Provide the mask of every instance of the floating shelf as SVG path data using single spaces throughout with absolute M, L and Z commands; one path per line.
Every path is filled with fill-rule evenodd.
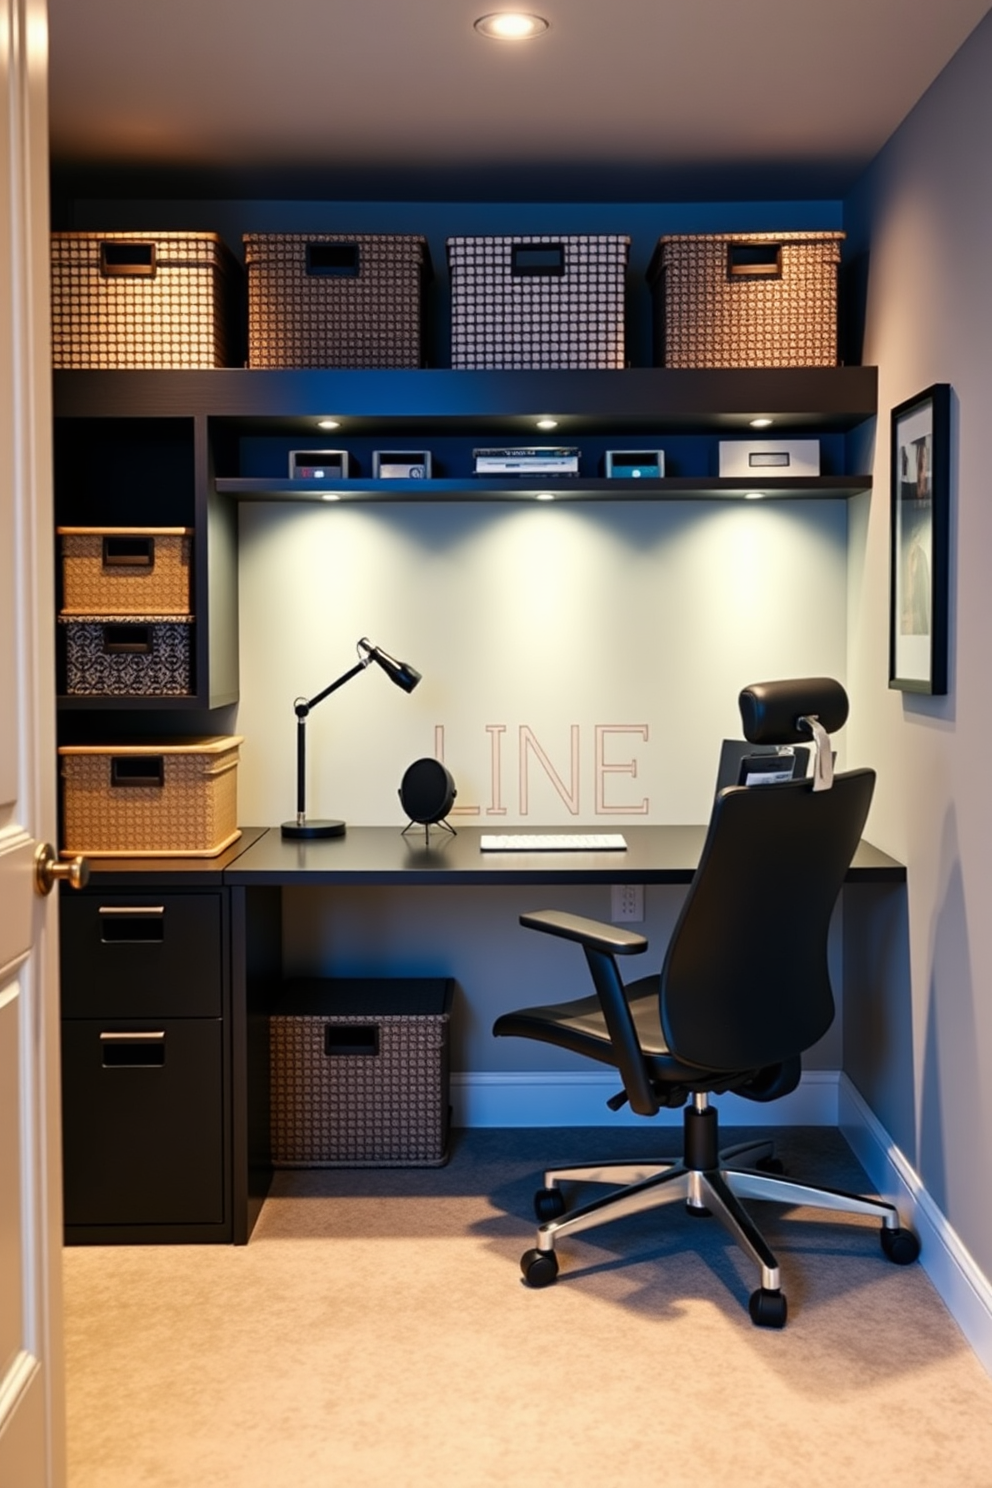
M 518 501 L 538 500 L 551 495 L 556 501 L 630 501 L 768 499 L 846 499 L 871 489 L 871 477 L 822 476 L 817 478 L 735 479 L 711 477 L 676 477 L 657 479 L 608 479 L 578 477 L 550 478 L 540 484 L 528 480 L 486 478 L 411 480 L 296 480 L 272 478 L 219 478 L 214 482 L 218 493 L 244 500 L 298 500 L 378 503 Z

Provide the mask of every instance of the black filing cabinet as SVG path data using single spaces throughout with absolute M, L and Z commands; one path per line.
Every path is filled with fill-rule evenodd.
M 177 887 L 166 872 L 158 885 L 145 876 L 94 875 L 93 887 L 61 896 L 61 947 L 64 1199 L 66 1239 L 73 1242 L 230 1240 L 229 1129 L 229 994 L 227 906 L 223 887 Z

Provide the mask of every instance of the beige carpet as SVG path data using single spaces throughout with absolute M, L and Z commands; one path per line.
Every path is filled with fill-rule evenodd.
M 783 1333 L 754 1329 L 745 1308 L 756 1277 L 715 1221 L 692 1220 L 676 1205 L 659 1221 L 642 1215 L 561 1244 L 561 1279 L 549 1290 L 529 1291 L 520 1280 L 518 1257 L 531 1242 L 530 1200 L 545 1160 L 666 1149 L 666 1131 L 459 1133 L 446 1169 L 281 1173 L 249 1247 L 73 1248 L 65 1256 L 71 1488 L 485 1488 L 489 1485 L 564 1482 L 583 1488 L 636 1484 L 875 1488 L 889 1481 L 915 1488 L 988 1488 L 992 1481 L 992 1385 L 918 1266 L 898 1269 L 882 1257 L 874 1227 L 822 1217 L 799 1221 L 773 1206 L 752 1206 L 778 1251 L 791 1313 Z M 865 1187 L 864 1178 L 837 1132 L 807 1129 L 779 1134 L 788 1171 L 847 1187 Z

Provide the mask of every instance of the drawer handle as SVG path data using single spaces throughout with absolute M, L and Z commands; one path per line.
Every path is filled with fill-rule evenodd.
M 324 1029 L 324 1054 L 329 1057 L 354 1056 L 377 1056 L 379 1052 L 379 1025 L 334 1024 L 329 1022 Z
M 146 1032 L 100 1032 L 103 1068 L 134 1067 L 162 1067 L 165 1062 L 165 1031 L 150 1031 Z
M 99 910 L 101 939 L 102 944 L 139 943 L 151 944 L 164 942 L 164 906 L 101 906 Z
M 156 273 L 156 253 L 157 245 L 154 241 L 142 242 L 101 241 L 100 246 L 100 272 L 103 277 L 154 277 Z
M 154 537 L 142 537 L 134 535 L 127 536 L 104 536 L 102 548 L 102 562 L 104 568 L 119 567 L 133 567 L 154 568 L 155 546 Z
M 560 277 L 565 275 L 565 261 L 564 244 L 559 243 L 543 245 L 511 245 L 511 275 L 517 277 Z
M 150 625 L 109 624 L 102 626 L 102 652 L 107 655 L 128 654 L 149 655 L 153 652 L 152 631 Z
M 311 276 L 360 277 L 360 245 L 351 243 L 307 243 L 306 248 L 306 273 Z
M 778 279 L 782 278 L 782 250 L 780 244 L 732 244 L 728 244 L 727 270 L 729 278 L 756 277 Z
M 149 787 L 164 788 L 164 755 L 150 756 L 111 756 L 111 786 L 132 788 Z

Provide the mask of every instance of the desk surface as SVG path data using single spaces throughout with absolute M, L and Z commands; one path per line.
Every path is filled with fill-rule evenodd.
M 493 853 L 480 851 L 480 827 L 459 827 L 455 837 L 434 828 L 426 846 L 422 827 L 403 835 L 397 827 L 350 827 L 343 838 L 307 841 L 284 840 L 276 827 L 254 840 L 223 869 L 223 883 L 236 886 L 287 885 L 291 884 L 434 885 L 533 884 L 634 882 L 648 884 L 686 884 L 692 879 L 707 831 L 704 825 L 613 826 L 610 830 L 621 831 L 628 844 L 626 851 Z M 906 867 L 863 840 L 847 876 L 847 882 L 905 882 Z M 513 831 L 539 831 L 548 829 L 515 827 Z

